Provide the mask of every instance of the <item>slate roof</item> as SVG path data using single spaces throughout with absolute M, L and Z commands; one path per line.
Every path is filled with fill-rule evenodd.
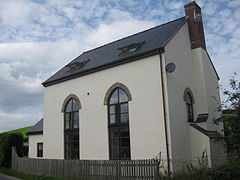
M 29 130 L 27 134 L 29 135 L 36 134 L 43 134 L 43 119 L 43 118 L 39 120 L 41 121 L 39 121 Z
M 182 17 L 173 21 L 163 24 L 130 36 L 124 38 L 110 43 L 88 51 L 84 52 L 44 82 L 42 83 L 44 87 L 54 84 L 74 78 L 79 77 L 83 75 L 95 72 L 100 70 L 118 65 L 124 63 L 135 60 L 155 54 L 159 53 L 164 47 L 167 43 L 176 33 L 180 28 L 186 21 L 186 17 Z M 121 54 L 120 49 L 126 46 L 136 43 L 143 43 L 137 50 L 127 53 Z M 78 68 L 70 69 L 71 65 L 77 64 L 82 63 L 84 64 Z

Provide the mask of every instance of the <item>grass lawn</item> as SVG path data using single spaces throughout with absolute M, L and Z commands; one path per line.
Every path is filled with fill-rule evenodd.
M 19 133 L 23 134 L 23 137 L 26 138 L 27 138 L 27 137 L 26 133 L 30 130 L 32 126 L 28 126 L 30 127 L 26 127 L 22 128 L 9 131 L 3 132 L 4 133 L 9 133 L 7 134 L 15 133 Z
M 20 172 L 15 171 L 10 169 L 5 168 L 1 168 L 0 166 L 0 173 L 10 176 L 13 176 L 20 179 L 25 180 L 64 180 L 60 178 L 51 177 L 43 176 L 35 175 L 27 174 Z

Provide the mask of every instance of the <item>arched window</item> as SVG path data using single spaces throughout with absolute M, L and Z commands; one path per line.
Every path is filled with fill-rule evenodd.
M 188 92 L 186 92 L 185 99 L 187 111 L 187 116 L 188 122 L 194 122 L 193 106 L 193 100 L 191 94 Z
M 65 106 L 64 113 L 64 139 L 65 155 L 65 159 L 79 159 L 79 112 L 80 106 L 77 101 L 73 98 L 70 98 L 67 102 Z
M 127 95 L 125 91 L 121 88 L 115 88 L 111 93 L 109 98 L 108 101 L 108 120 L 109 142 L 109 146 L 110 158 L 111 160 L 115 159 L 131 159 L 130 146 L 129 125 L 129 121 L 128 102 L 129 100 Z

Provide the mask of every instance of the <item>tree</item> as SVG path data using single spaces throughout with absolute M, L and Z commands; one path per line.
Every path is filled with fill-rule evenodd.
M 223 114 L 220 118 L 216 120 L 217 123 L 222 121 L 224 128 L 224 135 L 219 135 L 218 140 L 219 141 L 223 144 L 224 144 L 227 150 L 228 156 L 230 160 L 237 158 L 240 159 L 240 83 L 237 72 L 236 74 L 235 72 L 234 74 L 230 80 L 229 81 L 229 85 L 230 83 L 231 90 L 227 90 L 222 88 L 223 94 L 227 97 L 225 101 L 223 103 L 223 108 L 226 110 L 223 110 Z
M 4 133 L 0 135 L 0 166 L 6 167 L 9 168 L 11 167 L 11 147 L 14 146 L 16 147 L 17 153 L 19 157 L 23 156 L 23 147 L 24 139 L 22 134 L 20 133 L 15 133 L 7 134 L 9 133 Z

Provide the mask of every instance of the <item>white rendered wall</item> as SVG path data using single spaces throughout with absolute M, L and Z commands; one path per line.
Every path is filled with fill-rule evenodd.
M 198 160 L 201 160 L 201 156 L 202 156 L 204 152 L 204 156 L 208 159 L 204 159 L 208 161 L 208 164 L 211 168 L 211 158 L 209 158 L 211 149 L 210 142 L 210 141 L 209 137 L 204 134 L 200 132 L 196 129 L 194 128 L 190 128 L 190 132 L 191 136 L 190 138 L 191 142 L 191 152 L 192 150 L 191 164 L 196 165 L 194 166 L 199 166 L 199 164 Z
M 198 157 L 201 157 L 203 151 L 207 150 L 208 155 L 210 155 L 210 142 L 208 137 L 200 132 L 193 129 L 187 121 L 186 105 L 183 99 L 183 96 L 185 88 L 190 88 L 193 94 L 195 103 L 194 104 L 194 119 L 196 120 L 198 114 L 209 113 L 209 120 L 219 113 L 214 113 L 220 100 L 219 99 L 218 80 L 205 50 L 198 48 L 194 50 L 191 50 L 188 28 L 188 24 L 186 23 L 171 40 L 166 46 L 164 55 L 166 64 L 172 62 L 176 64 L 176 68 L 175 72 L 166 74 L 167 84 L 167 93 L 169 106 L 168 108 L 170 127 L 171 136 L 171 156 L 173 164 L 173 171 L 180 170 L 188 163 L 196 161 Z M 208 121 L 207 123 L 199 123 L 198 125 L 209 131 L 209 124 L 213 124 Z M 214 101 L 212 100 L 214 95 Z
M 159 152 L 162 152 L 162 157 L 166 158 L 164 129 L 162 105 L 162 100 L 160 80 L 160 67 L 159 56 L 155 55 L 144 59 L 121 65 L 78 78 L 54 85 L 45 88 L 44 101 L 44 158 L 64 159 L 64 144 L 63 139 L 64 135 L 63 128 L 63 114 L 61 111 L 64 100 L 70 94 L 75 94 L 81 102 L 82 108 L 80 111 L 80 159 L 109 159 L 108 132 L 107 107 L 103 103 L 105 95 L 110 86 L 118 82 L 127 86 L 132 96 L 132 100 L 129 104 L 129 119 L 131 151 L 131 159 L 137 159 L 152 158 L 158 155 Z
M 217 77 L 212 65 L 211 66 L 211 61 L 205 50 L 202 49 L 197 51 L 201 51 L 203 62 L 204 71 L 205 79 L 207 94 L 208 111 L 209 115 L 207 126 L 208 130 L 217 130 L 219 131 L 224 127 L 220 126 L 216 126 L 213 122 L 213 120 L 219 118 L 221 114 L 218 110 L 218 109 L 221 105 L 219 90 L 219 86 Z
M 191 53 L 191 49 L 188 30 L 187 22 L 182 27 L 166 46 L 164 55 L 165 59 L 165 64 L 172 63 L 176 64 L 176 70 L 172 73 L 166 73 L 167 84 L 168 108 L 168 115 L 170 126 L 170 130 L 171 134 L 170 138 L 171 152 L 172 170 L 174 171 L 182 169 L 186 163 L 186 160 L 192 159 L 191 145 L 191 141 L 190 136 L 191 136 L 189 123 L 187 121 L 186 105 L 183 99 L 183 95 L 186 88 L 190 88 L 194 96 L 196 91 L 195 87 L 193 74 L 195 73 L 193 70 L 193 65 Z M 196 118 L 196 114 L 194 110 L 195 119 Z M 194 107 L 195 110 L 195 104 Z
M 29 158 L 38 158 L 37 155 L 37 143 L 43 143 L 43 134 L 37 134 L 33 135 L 29 135 L 29 153 L 28 151 L 29 155 L 28 153 Z M 44 143 L 43 145 L 43 158 L 44 156 Z
M 176 64 L 176 68 L 175 72 L 166 74 L 168 103 L 169 125 L 171 134 L 170 139 L 172 165 L 173 171 L 180 170 L 188 163 L 197 161 L 197 157 L 201 157 L 203 151 L 207 151 L 209 159 L 209 164 L 211 165 L 211 157 L 210 141 L 208 137 L 190 126 L 187 120 L 186 106 L 183 100 L 183 96 L 185 88 L 190 88 L 193 94 L 195 102 L 193 106 L 194 110 L 194 119 L 196 120 L 198 114 L 208 113 L 209 117 L 207 123 L 198 123 L 198 125 L 207 130 L 221 130 L 223 126 L 214 126 L 211 120 L 215 117 L 219 117 L 219 113 L 215 111 L 220 104 L 220 102 L 217 76 L 214 70 L 206 51 L 201 48 L 199 48 L 192 50 L 190 44 L 188 28 L 188 24 L 186 23 L 170 41 L 165 48 L 164 59 L 166 64 L 172 62 Z
M 197 49 L 192 50 L 192 55 L 194 58 L 194 67 L 196 72 L 197 70 L 197 76 L 195 76 L 196 80 L 196 88 L 202 91 L 197 91 L 196 101 L 200 103 L 197 104 L 198 108 L 197 107 L 198 111 L 199 114 L 204 113 L 208 113 L 209 115 L 208 121 L 206 125 L 205 123 L 205 128 L 209 130 L 217 130 L 222 129 L 222 126 L 217 126 L 213 125 L 213 121 L 212 120 L 217 118 L 222 114 L 217 111 L 218 107 L 221 105 L 220 101 L 219 88 L 217 76 L 211 63 L 211 61 L 208 56 L 206 51 L 205 50 L 201 48 L 197 48 Z
M 206 97 L 204 97 L 204 101 L 206 102 L 205 108 L 207 108 L 206 112 L 209 114 L 209 115 L 207 123 L 203 123 L 202 127 L 203 127 L 208 130 L 215 131 L 219 131 L 217 132 L 223 133 L 223 126 L 221 123 L 217 125 L 213 122 L 215 119 L 219 118 L 221 114 L 218 110 L 218 109 L 221 105 L 219 90 L 219 86 L 217 76 L 212 65 L 208 55 L 206 51 L 201 48 L 198 48 L 194 50 L 193 49 L 192 54 L 196 59 L 197 60 L 202 62 L 202 72 L 203 72 L 202 76 L 204 80 L 205 84 Z M 208 151 L 209 159 L 209 163 L 210 161 L 212 166 L 220 165 L 222 162 L 226 161 L 226 154 L 224 153 L 224 149 L 222 145 L 217 144 L 214 140 L 210 140 L 210 150 Z
M 196 104 L 195 103 L 196 114 L 201 114 L 208 113 L 208 108 L 207 95 L 206 82 L 204 68 L 204 63 L 202 55 L 202 51 L 206 51 L 201 48 L 197 48 L 193 50 L 192 51 L 193 65 L 194 75 L 193 75 L 195 80 L 194 84 L 196 89 L 194 96 L 194 97 Z M 206 128 L 206 126 L 204 123 L 204 128 Z M 216 76 L 216 74 L 212 75 L 215 76 Z

